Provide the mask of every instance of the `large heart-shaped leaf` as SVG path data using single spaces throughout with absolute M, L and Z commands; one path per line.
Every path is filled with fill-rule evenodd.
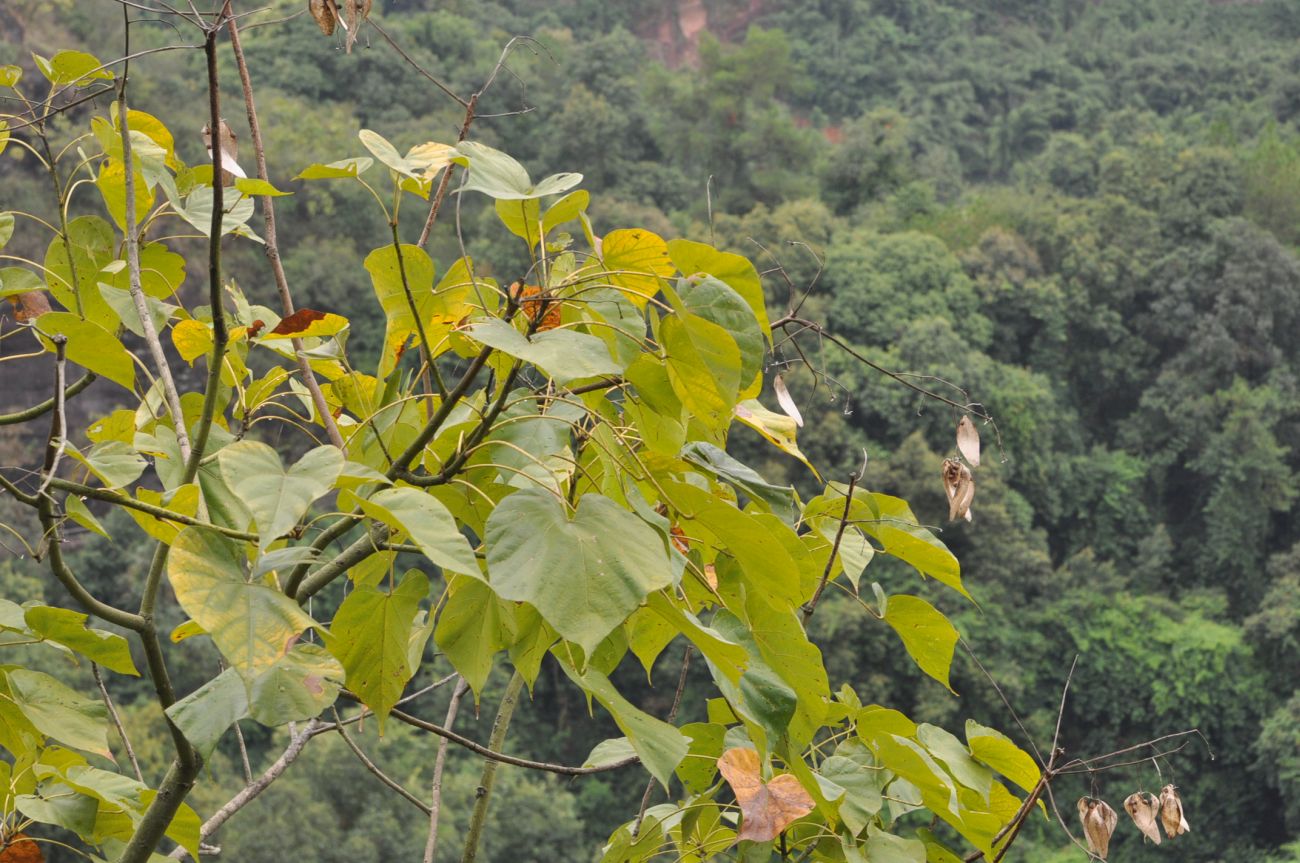
M 581 645 L 589 656 L 605 637 L 632 614 L 650 592 L 672 584 L 671 566 L 662 539 L 649 525 L 608 498 L 593 493 L 583 496 L 572 519 L 554 494 L 536 489 L 517 492 L 498 505 L 485 524 L 490 585 L 502 599 L 529 602 L 562 637 Z
M 372 587 L 359 587 L 349 594 L 334 617 L 327 640 L 329 650 L 343 666 L 347 685 L 377 716 L 380 729 L 414 672 L 408 653 L 411 633 L 420 601 L 428 594 L 429 584 L 427 577 L 412 569 L 391 594 Z
M 960 635 L 946 617 L 925 600 L 912 595 L 896 595 L 888 598 L 887 609 L 884 619 L 897 632 L 909 654 L 923 671 L 951 690 L 949 672 L 955 647 Z
M 479 577 L 479 566 L 468 540 L 461 534 L 453 517 L 440 501 L 428 494 L 415 488 L 403 487 L 381 491 L 358 503 L 367 514 L 392 526 L 405 530 L 430 560 L 442 567 L 470 576 Z
M 168 575 L 178 601 L 186 613 L 209 634 L 227 661 L 247 678 L 268 669 L 287 653 L 297 636 L 315 623 L 296 603 L 279 591 L 265 585 L 246 581 L 244 577 L 241 550 L 237 544 L 211 531 L 190 527 L 178 534 L 168 557 Z
M 562 384 L 585 378 L 619 374 L 622 369 L 611 356 L 605 343 L 598 337 L 565 329 L 556 329 L 536 334 L 529 339 L 503 320 L 493 318 L 476 324 L 465 332 L 473 339 L 536 366 Z
M 260 547 L 264 550 L 276 539 L 294 527 L 313 501 L 330 490 L 343 468 L 344 458 L 340 450 L 331 446 L 322 446 L 309 451 L 286 472 L 275 449 L 256 441 L 243 440 L 225 447 L 217 454 L 222 473 L 229 487 L 241 498 L 252 513 L 259 535 Z

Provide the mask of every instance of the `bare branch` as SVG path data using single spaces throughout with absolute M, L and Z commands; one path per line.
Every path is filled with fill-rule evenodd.
M 121 740 L 137 780 L 144 784 L 144 778 L 134 749 L 117 710 L 109 694 L 97 663 L 91 663 L 92 674 L 100 691 L 111 720 Z
M 431 799 L 428 834 L 422 863 L 433 863 L 436 851 L 442 796 L 442 782 L 447 753 L 450 741 L 443 736 L 439 742 L 431 786 Z M 450 729 L 455 721 L 463 694 L 469 689 L 468 684 L 463 678 L 459 678 L 449 703 L 443 726 Z

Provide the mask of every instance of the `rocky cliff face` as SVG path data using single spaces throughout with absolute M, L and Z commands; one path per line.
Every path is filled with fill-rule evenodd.
M 695 65 L 699 61 L 698 48 L 701 35 L 706 30 L 723 41 L 742 38 L 750 23 L 764 11 L 764 0 L 720 0 L 676 0 L 664 5 L 662 14 L 657 18 L 649 19 L 639 35 L 652 44 L 652 56 L 670 66 Z

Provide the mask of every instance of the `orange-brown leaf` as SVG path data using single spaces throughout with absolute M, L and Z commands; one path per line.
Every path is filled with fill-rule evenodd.
M 741 810 L 742 820 L 737 839 L 763 842 L 775 839 L 793 822 L 811 812 L 816 804 L 793 774 L 779 774 L 767 783 L 762 780 L 760 763 L 756 751 L 738 747 L 725 751 L 717 762 L 719 770 L 732 789 Z
M 0 852 L 0 863 L 44 863 L 44 857 L 40 847 L 37 843 L 32 841 L 23 833 L 15 833 L 9 842 Z
M 274 329 L 270 330 L 270 335 L 291 335 L 302 332 L 314 322 L 322 320 L 326 317 L 326 313 L 312 309 L 304 308 L 297 311 L 281 320 Z
M 552 298 L 544 297 L 540 286 L 534 285 L 523 285 L 517 281 L 511 285 L 511 295 L 517 299 L 522 299 L 521 308 L 526 317 L 531 321 L 535 321 L 545 304 L 545 312 L 541 322 L 537 327 L 537 332 L 542 332 L 560 327 L 561 321 L 561 310 L 559 302 Z
M 15 309 L 15 320 L 21 323 L 33 320 L 52 310 L 48 298 L 43 290 L 31 290 L 8 298 Z

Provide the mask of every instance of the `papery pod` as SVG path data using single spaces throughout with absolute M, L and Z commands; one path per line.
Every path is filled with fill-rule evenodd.
M 958 424 L 956 431 L 956 443 L 960 453 L 972 467 L 980 467 L 980 440 L 979 433 L 969 415 L 963 415 Z
M 345 44 L 345 49 L 349 54 L 359 34 L 360 26 L 366 19 L 372 9 L 372 0 L 344 0 L 344 9 L 346 17 L 346 28 L 348 32 Z
M 1100 799 L 1085 797 L 1078 799 L 1077 806 L 1089 850 L 1103 860 L 1107 858 L 1110 839 L 1118 823 L 1118 816 L 1111 807 Z
M 1184 816 L 1182 802 L 1176 788 L 1173 784 L 1168 784 L 1162 789 L 1159 799 L 1159 814 L 1166 834 L 1171 838 L 1178 836 L 1190 831 L 1190 827 Z
M 1157 819 L 1160 808 L 1160 804 L 1154 795 L 1137 791 L 1124 800 L 1124 807 L 1140 831 L 1158 846 L 1162 840 L 1157 823 Z
M 336 26 L 336 13 L 333 0 L 309 0 L 308 7 L 310 13 L 324 35 L 329 36 L 333 34 Z
M 949 502 L 949 519 L 954 521 L 964 517 L 968 522 L 972 520 L 970 508 L 975 492 L 975 487 L 971 471 L 962 463 L 953 459 L 945 459 L 942 474 L 945 493 Z

